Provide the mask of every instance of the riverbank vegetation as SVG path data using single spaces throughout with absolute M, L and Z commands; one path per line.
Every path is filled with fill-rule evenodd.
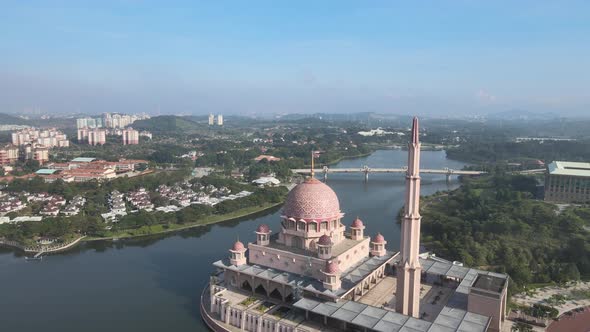
M 590 277 L 590 238 L 587 228 L 590 222 L 590 209 L 582 207 L 570 207 L 560 212 L 555 205 L 533 199 L 536 189 L 536 179 L 527 176 L 496 173 L 476 179 L 466 179 L 461 187 L 453 192 L 436 194 L 424 200 L 422 215 L 422 241 L 425 246 L 442 257 L 463 262 L 467 265 L 510 274 L 516 289 L 531 283 L 564 282 Z
M 457 146 L 447 150 L 447 156 L 452 159 L 461 160 L 473 163 L 498 163 L 514 161 L 521 161 L 527 159 L 538 159 L 546 162 L 550 162 L 556 160 L 579 161 L 586 161 L 590 160 L 590 141 L 527 141 L 523 142 L 507 141 L 496 141 L 485 139 L 487 140 L 477 140 L 467 141 Z
M 29 221 L 0 224 L 0 238 L 17 241 L 25 245 L 34 245 L 36 239 L 47 238 L 65 241 L 83 234 L 92 237 L 116 237 L 120 234 L 136 234 L 140 235 L 151 234 L 180 228 L 230 219 L 263 210 L 283 202 L 288 190 L 284 187 L 259 188 L 249 184 L 239 182 L 233 179 L 213 174 L 199 179 L 194 178 L 189 181 L 190 184 L 197 183 L 204 187 L 225 188 L 231 192 L 250 191 L 251 195 L 221 202 L 213 206 L 199 204 L 191 205 L 174 212 L 147 212 L 143 210 L 129 213 L 115 223 L 105 222 L 100 215 L 109 211 L 108 196 L 114 190 L 125 193 L 142 188 L 150 192 L 150 200 L 157 206 L 175 204 L 161 197 L 156 190 L 161 185 L 173 186 L 186 180 L 190 173 L 190 168 L 174 171 L 158 171 L 157 173 L 133 178 L 124 177 L 105 182 L 92 181 L 79 183 L 66 183 L 59 180 L 53 183 L 46 183 L 39 177 L 28 180 L 15 180 L 6 184 L 5 191 L 22 196 L 23 192 L 34 193 L 47 193 L 61 196 L 69 201 L 78 194 L 87 200 L 79 215 L 69 216 L 44 217 L 42 221 Z M 32 201 L 24 209 L 6 214 L 9 218 L 34 215 L 39 212 L 41 205 Z M 20 201 L 26 201 L 23 196 Z

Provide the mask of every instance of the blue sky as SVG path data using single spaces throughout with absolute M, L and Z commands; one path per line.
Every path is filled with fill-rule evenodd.
M 370 112 L 436 115 L 482 114 L 513 109 L 579 115 L 590 112 L 590 1 L 301 1 L 102 1 L 0 1 L 0 112 L 16 112 L 37 107 L 48 113 L 77 111 L 91 113 L 110 111 L 181 113 L 201 114 L 215 112 L 248 114 L 292 112 Z

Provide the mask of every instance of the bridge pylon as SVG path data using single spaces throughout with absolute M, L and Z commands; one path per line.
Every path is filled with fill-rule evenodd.
M 361 170 L 364 174 L 364 179 L 366 183 L 368 181 L 369 171 L 370 173 L 370 168 L 366 165 L 365 164 Z

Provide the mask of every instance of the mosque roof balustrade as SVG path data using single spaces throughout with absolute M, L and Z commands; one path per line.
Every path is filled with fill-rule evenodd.
M 390 332 L 403 331 L 421 332 L 468 331 L 472 331 L 477 332 L 486 330 L 489 324 L 490 318 L 482 315 L 472 313 L 462 310 L 444 308 L 433 322 L 406 316 L 396 312 L 352 301 L 343 300 L 337 303 L 325 302 L 318 301 L 314 299 L 304 298 L 295 303 L 294 307 L 354 325 L 376 331 Z
M 317 294 L 327 296 L 331 298 L 340 298 L 355 287 L 379 267 L 391 261 L 396 253 L 388 252 L 385 256 L 377 257 L 367 257 L 354 266 L 346 270 L 341 272 L 341 288 L 333 291 L 325 288 L 323 283 L 314 278 L 256 265 L 246 264 L 238 266 L 232 265 L 227 259 L 218 261 L 213 264 L 216 268 L 233 271 L 290 286 L 294 288 L 299 286 L 304 290 Z
M 334 219 L 326 220 L 314 220 L 316 219 L 309 220 L 290 218 L 282 217 L 285 218 L 281 224 L 283 232 L 294 235 L 298 235 L 305 234 L 309 237 L 321 236 L 327 232 L 345 230 L 347 227 L 340 222 Z M 336 221 L 336 227 L 333 226 Z
M 269 244 L 263 247 L 292 253 L 305 256 L 317 257 L 317 252 L 295 247 L 288 246 L 277 242 L 278 237 L 279 233 L 275 233 L 270 236 L 270 240 Z M 367 237 L 359 240 L 353 240 L 349 238 L 344 238 L 338 243 L 332 246 L 332 256 L 336 257 L 355 247 L 357 245 L 358 245 L 369 238 Z M 255 244 L 250 242 L 249 246 L 258 246 Z

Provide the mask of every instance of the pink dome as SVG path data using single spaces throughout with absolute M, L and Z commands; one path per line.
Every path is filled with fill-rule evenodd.
M 358 216 L 353 222 L 351 226 L 351 227 L 356 228 L 360 228 L 364 226 L 363 222 L 362 221 Z
M 314 178 L 308 178 L 306 181 L 294 187 L 288 195 L 283 210 L 283 214 L 287 217 L 298 219 L 310 219 L 321 220 L 339 218 L 341 214 L 338 197 L 334 191 L 329 186 Z
M 319 239 L 317 243 L 320 245 L 325 245 L 325 246 L 333 244 L 330 237 L 326 235 L 322 235 Z
M 379 233 L 376 234 L 378 235 L 375 235 L 372 242 L 377 243 L 384 243 L 385 241 L 384 236 Z
M 260 224 L 257 228 L 256 232 L 261 233 L 269 233 L 270 231 L 269 226 L 265 224 Z
M 232 248 L 233 251 L 240 251 L 244 249 L 245 248 L 243 243 L 238 240 L 238 241 L 235 242 Z
M 332 261 L 330 262 L 326 261 L 325 271 L 323 272 L 330 274 L 335 274 L 339 272 L 339 266 L 337 262 L 336 261 Z

